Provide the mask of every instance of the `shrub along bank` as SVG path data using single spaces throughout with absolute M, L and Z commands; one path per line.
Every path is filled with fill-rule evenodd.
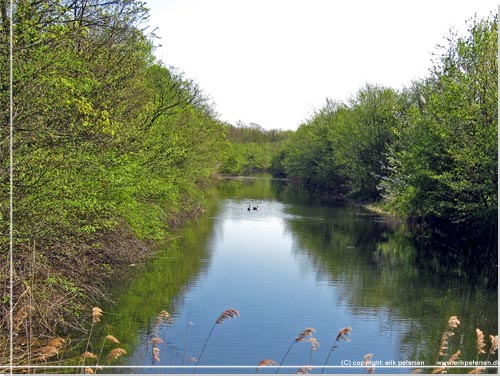
M 166 238 L 173 227 L 200 210 L 203 199 L 203 187 L 218 170 L 222 151 L 226 143 L 226 128 L 216 117 L 199 87 L 174 69 L 166 68 L 154 60 L 151 38 L 142 27 L 149 14 L 142 2 L 126 0 L 96 1 L 17 1 L 13 14 L 13 96 L 14 100 L 13 175 L 14 212 L 13 217 L 13 280 L 14 325 L 16 362 L 25 361 L 26 338 L 41 338 L 81 327 L 82 320 L 93 301 L 104 298 L 103 282 L 117 264 L 135 262 L 149 252 L 146 242 Z M 2 126 L 0 153 L 3 174 L 0 212 L 2 237 L 1 254 L 1 357 L 7 361 L 10 299 L 9 282 L 9 129 Z M 5 78 L 9 76 L 9 50 L 2 47 L 0 63 L 0 115 L 2 124 L 9 124 L 9 86 Z M 1 2 L 0 37 L 3 46 L 9 46 L 8 2 Z
M 497 252 L 498 104 L 498 70 L 497 15 L 481 20 L 473 19 L 468 22 L 468 33 L 464 36 L 450 35 L 445 46 L 438 48 L 429 76 L 400 91 L 376 85 L 366 85 L 347 103 L 328 101 L 315 115 L 288 138 L 278 157 L 284 173 L 297 184 L 320 193 L 368 202 L 379 202 L 386 209 L 414 219 L 432 229 L 434 235 L 447 233 L 457 243 L 451 248 L 470 247 L 467 257 L 490 256 L 494 266 Z M 476 240 L 484 244 L 478 248 L 473 244 Z

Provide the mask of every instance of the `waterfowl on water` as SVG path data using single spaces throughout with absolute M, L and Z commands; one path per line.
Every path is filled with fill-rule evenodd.
M 258 210 L 258 205 L 254 207 L 253 206 L 253 210 Z
M 251 210 L 251 206 L 249 205 L 247 209 L 249 212 Z

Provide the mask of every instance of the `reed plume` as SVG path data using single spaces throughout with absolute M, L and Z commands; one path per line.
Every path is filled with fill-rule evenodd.
M 305 328 L 295 339 L 296 342 L 301 342 L 306 341 L 306 337 L 311 337 L 316 330 L 313 328 Z
M 90 341 L 92 335 L 93 329 L 96 323 L 99 323 L 103 315 L 103 311 L 101 308 L 97 307 L 93 307 L 92 309 L 92 313 L 91 318 L 92 316 L 92 322 L 91 326 L 87 340 L 85 351 L 86 353 L 89 349 Z M 83 365 L 85 365 L 85 357 L 83 357 Z
M 262 367 L 270 366 L 274 365 L 278 365 L 277 364 L 274 360 L 270 359 L 264 359 L 264 360 L 259 361 L 257 369 L 255 370 L 255 374 L 259 372 Z
M 235 309 L 228 309 L 221 313 L 220 315 L 216 321 L 216 324 L 220 324 L 225 320 L 231 318 L 235 318 L 240 316 L 239 312 Z
M 337 348 L 340 341 L 342 339 L 347 342 L 350 342 L 350 338 L 347 336 L 351 333 L 352 329 L 349 325 L 339 330 L 339 332 L 336 338 L 331 347 L 328 355 L 325 361 L 322 369 L 321 374 L 323 374 L 326 366 L 331 355 Z
M 84 373 L 87 374 L 92 374 L 96 373 L 89 367 L 86 367 L 88 368 L 85 368 Z
M 92 323 L 94 324 L 99 323 L 103 315 L 103 312 L 101 308 L 97 307 L 93 307 L 92 312 Z
M 316 338 L 311 336 L 311 338 L 309 338 L 309 341 L 311 345 L 309 360 L 309 364 L 312 364 L 312 357 L 313 351 L 317 350 L 319 348 L 320 344 L 317 340 Z
M 160 360 L 159 353 L 160 353 L 160 349 L 157 347 L 153 347 L 152 350 L 153 360 L 157 362 L 161 361 Z
M 83 358 L 98 359 L 97 355 L 93 354 L 92 352 L 86 351 L 82 354 L 82 356 Z
M 309 366 L 306 366 L 299 368 L 296 373 L 297 374 L 309 374 L 313 369 L 313 368 Z
M 491 345 L 490 349 L 489 354 L 494 354 L 498 349 L 498 335 L 495 336 L 491 335 L 490 334 L 490 339 Z
M 163 310 L 159 312 L 159 313 L 156 317 L 155 321 L 154 326 L 159 326 L 161 323 L 166 322 L 170 319 L 170 315 L 168 311 L 164 310 Z
M 97 360 L 96 367 L 97 367 L 101 358 L 101 357 L 106 340 L 116 344 L 120 343 L 120 342 L 117 338 L 112 335 L 107 335 L 104 339 L 101 345 L 101 346 Z M 97 371 L 97 368 L 96 369 Z
M 479 357 L 479 354 L 486 354 L 486 349 L 485 351 L 486 345 L 484 338 L 485 338 L 483 332 L 478 328 L 476 328 L 477 346 L 477 353 Z
M 455 365 L 455 364 L 460 358 L 461 354 L 461 350 L 458 350 L 451 356 L 447 362 L 447 365 L 451 366 Z
M 347 336 L 349 335 L 352 330 L 353 329 L 349 326 L 346 327 L 341 329 L 338 334 L 336 338 L 336 341 L 340 341 L 338 340 L 343 339 L 347 342 L 350 342 L 350 340 Z
M 371 374 L 374 372 L 375 368 L 372 364 L 373 353 L 368 353 L 370 354 L 365 354 L 364 359 L 363 366 L 368 369 L 367 370 L 366 372 L 367 374 Z
M 456 329 L 461 324 L 457 316 L 451 316 L 448 320 L 446 329 L 442 335 L 440 343 L 440 347 L 439 347 L 435 362 L 437 363 L 440 357 L 448 356 L 449 344 L 449 338 L 455 335 L 454 334 L 453 329 Z M 437 367 L 435 369 L 437 373 L 443 367 Z
M 106 358 L 108 362 L 112 360 L 116 360 L 117 359 L 123 355 L 127 354 L 126 350 L 125 350 L 121 348 L 114 348 L 116 349 L 112 349 Z
M 447 356 L 449 347 L 447 346 L 449 345 L 448 340 L 450 337 L 454 335 L 454 333 L 450 331 L 445 331 L 442 336 L 438 353 L 438 359 L 443 356 Z
M 41 348 L 40 351 L 39 355 L 38 360 L 45 361 L 50 358 L 59 354 L 59 350 L 61 349 L 65 342 L 66 341 L 62 338 L 61 337 L 57 337 L 50 339 L 47 343 L 47 345 Z
M 207 344 L 217 324 L 220 324 L 227 319 L 233 318 L 240 317 L 239 311 L 231 308 L 232 309 L 228 309 L 221 313 L 217 319 L 214 323 L 211 329 L 198 358 L 195 367 L 193 371 L 193 375 L 195 373 L 198 365 L 203 354 Z
M 460 322 L 457 316 L 451 316 L 448 321 L 448 326 L 451 328 L 457 328 L 460 324 Z
M 440 357 L 448 356 L 449 344 L 449 338 L 455 335 L 454 334 L 453 329 L 456 329 L 461 324 L 457 316 L 451 316 L 448 320 L 447 328 L 443 334 L 441 338 L 440 346 L 438 352 L 436 359 L 436 364 Z M 447 373 L 447 366 L 454 365 L 461 355 L 461 350 L 457 350 L 444 364 L 446 365 L 439 366 L 434 368 L 431 373 L 436 374 Z
M 155 337 L 151 339 L 150 342 L 153 346 L 156 346 L 158 344 L 163 344 L 164 342 L 161 338 L 157 337 Z
M 42 348 L 41 347 L 39 358 L 38 356 L 38 360 L 45 361 L 47 361 L 47 359 L 52 357 L 56 355 L 58 355 L 58 350 L 56 347 L 48 345 Z
M 107 335 L 105 338 L 105 339 L 110 341 L 111 342 L 117 344 L 121 342 L 115 337 L 111 335 Z
M 276 375 L 279 371 L 281 366 L 285 360 L 287 356 L 291 350 L 294 344 L 298 342 L 303 342 L 309 340 L 305 337 L 312 337 L 312 334 L 317 331 L 313 328 L 309 328 L 309 327 L 303 330 L 292 342 L 289 347 L 281 361 L 275 373 Z
M 486 368 L 484 367 L 477 367 L 468 372 L 468 374 L 480 374 L 484 373 L 485 370 L 486 372 Z
M 368 353 L 370 354 L 365 354 L 364 359 L 363 365 L 366 366 L 370 365 L 374 354 L 372 353 Z

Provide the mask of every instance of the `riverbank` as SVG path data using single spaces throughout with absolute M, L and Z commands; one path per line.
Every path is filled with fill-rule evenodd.
M 13 319 L 13 364 L 18 365 L 44 363 L 46 359 L 39 358 L 44 349 L 56 338 L 65 338 L 64 347 L 58 350 L 61 354 L 71 349 L 74 338 L 86 337 L 92 329 L 93 306 L 113 305 L 110 288 L 124 267 L 132 267 L 146 262 L 155 256 L 160 249 L 160 245 L 168 242 L 170 238 L 160 240 L 140 239 L 126 222 L 120 219 L 115 227 L 108 230 L 81 237 L 68 237 L 60 240 L 57 246 L 45 247 L 33 243 L 29 246 L 19 245 L 14 247 L 15 259 L 13 285 L 14 308 Z M 6 365 L 10 358 L 9 349 L 10 316 L 8 312 L 8 302 L 4 298 L 2 308 L 0 351 L 1 365 Z M 198 217 L 205 212 L 197 204 L 192 210 L 180 213 L 170 219 L 168 228 L 171 238 L 176 239 L 175 234 L 190 220 Z M 7 297 L 8 275 L 8 263 L 4 263 L 1 268 L 3 296 Z

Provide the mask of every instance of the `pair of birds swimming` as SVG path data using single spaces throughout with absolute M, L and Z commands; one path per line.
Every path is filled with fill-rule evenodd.
M 257 205 L 252 208 L 254 210 L 258 210 L 258 205 Z M 251 205 L 249 205 L 247 209 L 249 212 L 251 209 Z

